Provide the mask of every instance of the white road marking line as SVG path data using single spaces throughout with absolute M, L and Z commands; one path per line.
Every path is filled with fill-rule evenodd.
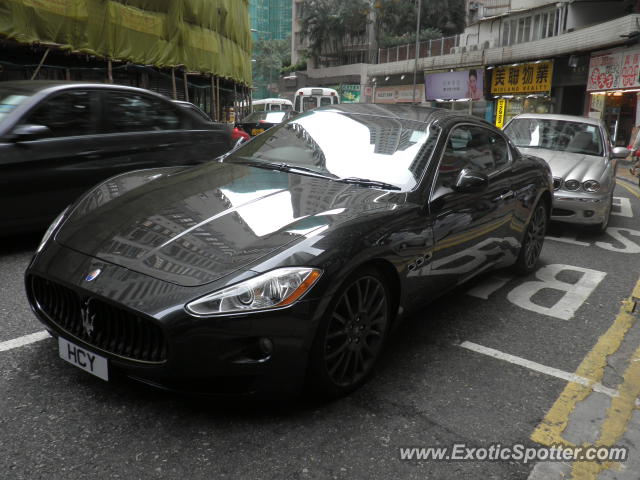
M 9 350 L 20 347 L 43 340 L 50 337 L 49 333 L 43 330 L 27 335 L 10 340 L 2 342 L 0 342 L 0 352 Z
M 546 235 L 545 240 L 550 240 L 567 243 L 580 246 L 590 246 L 590 243 L 581 242 L 574 239 L 575 238 L 563 237 L 558 237 Z
M 613 397 L 618 396 L 618 391 L 605 386 L 601 384 L 580 376 L 551 367 L 547 366 L 516 356 L 509 354 L 487 347 L 467 341 L 463 341 L 459 346 L 466 349 L 498 359 L 558 378 L 566 381 L 580 384 L 585 386 L 589 386 L 595 391 Z
M 623 197 L 613 197 L 613 205 L 618 207 L 620 211 L 612 211 L 610 215 L 614 215 L 621 216 L 631 218 L 633 217 L 633 213 L 631 203 L 629 198 Z

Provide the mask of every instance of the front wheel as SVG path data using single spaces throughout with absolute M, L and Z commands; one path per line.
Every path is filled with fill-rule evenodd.
M 514 266 L 517 273 L 526 274 L 532 272 L 535 268 L 543 246 L 547 225 L 547 211 L 545 202 L 542 199 L 536 206 L 530 221 L 526 228 L 518 257 Z
M 336 293 L 319 327 L 311 353 L 309 385 L 312 390 L 326 397 L 332 398 L 344 395 L 357 388 L 366 381 L 379 357 L 386 339 L 390 318 L 391 297 L 385 280 L 376 269 L 366 268 L 351 274 Z

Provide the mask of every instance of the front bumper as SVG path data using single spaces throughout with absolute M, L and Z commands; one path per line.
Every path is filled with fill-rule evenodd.
M 26 285 L 29 301 L 36 315 L 54 336 L 60 336 L 79 346 L 108 359 L 111 379 L 121 375 L 161 388 L 198 394 L 241 395 L 255 393 L 285 395 L 298 393 L 303 385 L 309 352 L 324 303 L 322 299 L 300 301 L 285 309 L 249 314 L 201 318 L 190 315 L 183 307 L 186 302 L 201 295 L 202 288 L 181 287 L 105 262 L 99 262 L 102 273 L 93 281 L 86 281 L 84 272 L 95 270 L 97 260 L 51 242 L 46 249 L 36 257 L 26 272 Z M 81 328 L 70 328 L 51 307 L 43 307 L 33 282 L 34 278 L 43 279 L 56 287 L 67 299 L 62 315 L 73 315 L 71 307 L 89 302 L 107 306 L 94 312 L 115 311 L 119 319 L 136 317 L 161 330 L 166 344 L 166 355 L 151 362 L 129 357 L 125 352 L 136 349 L 120 349 L 98 341 L 102 323 L 96 322 L 95 331 L 88 333 Z M 127 331 L 120 334 L 122 341 L 140 334 Z M 210 285 L 203 288 L 217 289 Z
M 563 222 L 590 225 L 597 225 L 603 223 L 610 207 L 611 197 L 610 193 L 599 194 L 580 192 L 554 191 L 553 206 L 551 214 L 551 220 Z

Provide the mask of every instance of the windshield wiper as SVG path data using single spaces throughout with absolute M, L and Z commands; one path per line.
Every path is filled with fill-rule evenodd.
M 401 188 L 395 185 L 379 181 L 364 178 L 354 177 L 338 178 L 337 181 L 369 187 L 379 188 L 389 190 L 401 190 Z
M 247 157 L 240 157 L 242 162 L 227 162 L 230 163 L 239 163 L 247 165 L 287 172 L 309 174 L 316 177 L 325 178 L 334 180 L 339 178 L 336 175 L 320 172 L 312 168 L 295 165 L 291 165 L 283 163 L 260 161 L 253 160 Z

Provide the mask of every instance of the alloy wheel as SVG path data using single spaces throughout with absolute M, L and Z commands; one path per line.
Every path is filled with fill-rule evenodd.
M 381 350 L 388 322 L 388 300 L 387 290 L 378 278 L 367 275 L 358 278 L 347 286 L 336 304 L 329 321 L 324 341 L 324 363 L 327 374 L 333 383 L 340 387 L 348 387 L 357 383 L 369 373 Z

